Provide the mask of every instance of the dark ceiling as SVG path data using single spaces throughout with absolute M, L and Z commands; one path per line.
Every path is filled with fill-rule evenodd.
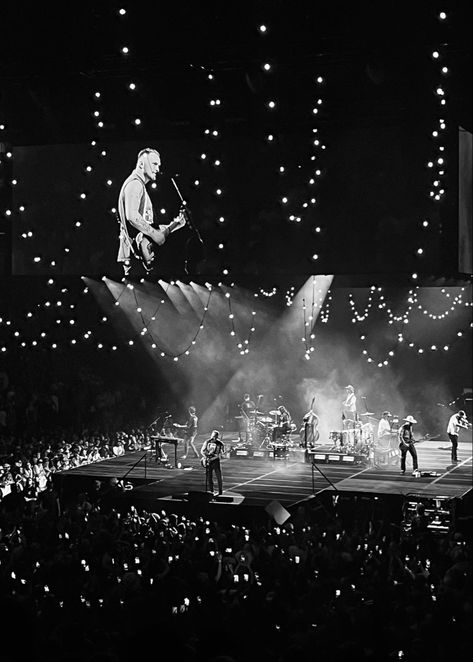
M 94 86 L 112 92 L 123 117 L 136 102 L 146 120 L 141 135 L 171 135 L 204 123 L 208 89 L 205 71 L 214 70 L 217 90 L 227 101 L 221 113 L 224 121 L 248 131 L 259 121 L 250 104 L 273 91 L 287 102 L 277 121 L 288 131 L 303 123 L 306 104 L 313 92 L 310 82 L 315 69 L 326 77 L 330 90 L 330 116 L 320 118 L 334 125 L 351 123 L 386 124 L 421 121 L 430 81 L 435 85 L 435 72 L 429 53 L 441 44 L 449 68 L 450 112 L 458 123 L 471 127 L 471 7 L 469 2 L 424 2 L 384 1 L 345 2 L 273 1 L 140 2 L 122 6 L 118 2 L 32 3 L 12 2 L 3 10 L 3 28 L 0 44 L 0 118 L 9 124 L 9 140 L 15 144 L 83 141 L 91 135 L 84 108 Z M 131 127 L 121 125 L 117 116 L 105 126 L 107 140 L 134 138 Z M 131 79 L 140 82 L 136 95 L 115 96 Z M 271 78 L 262 72 L 261 64 L 267 60 L 275 66 Z M 448 13 L 447 22 L 438 21 L 438 12 L 444 8 Z M 263 36 L 257 29 L 264 22 L 269 28 Z M 126 44 L 131 52 L 125 57 L 119 50 Z M 117 14 L 120 7 L 128 9 L 124 17 Z

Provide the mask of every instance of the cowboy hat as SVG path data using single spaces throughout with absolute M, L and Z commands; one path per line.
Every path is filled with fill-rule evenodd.
M 347 385 L 347 386 L 343 388 L 348 389 L 354 391 L 354 387 L 351 385 Z
M 416 419 L 414 419 L 414 417 L 410 415 L 407 416 L 407 417 L 402 420 L 404 420 L 408 422 L 413 424 L 417 423 Z

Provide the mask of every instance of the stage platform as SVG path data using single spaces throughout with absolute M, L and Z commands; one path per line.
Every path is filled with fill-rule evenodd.
M 235 515 L 238 509 L 264 509 L 271 501 L 277 501 L 290 512 L 299 505 L 326 494 L 348 494 L 368 497 L 395 496 L 401 502 L 405 495 L 414 493 L 429 497 L 443 496 L 462 500 L 472 491 L 472 442 L 460 442 L 458 452 L 459 462 L 453 466 L 450 462 L 450 441 L 426 441 L 417 443 L 420 477 L 411 476 L 411 459 L 409 455 L 406 475 L 401 475 L 398 463 L 379 467 L 316 463 L 328 480 L 309 462 L 304 461 L 303 453 L 295 453 L 288 458 L 253 458 L 234 456 L 222 460 L 224 494 L 210 503 L 214 510 L 230 508 Z M 144 459 L 127 474 L 126 481 L 134 487 L 125 493 L 127 501 L 150 509 L 159 508 L 179 512 L 192 500 L 195 505 L 209 503 L 205 493 L 205 472 L 197 458 L 179 459 L 181 468 L 167 468 L 155 460 L 155 453 L 149 450 L 146 454 L 146 473 Z M 88 489 L 95 478 L 106 481 L 113 477 L 121 479 L 145 453 L 141 451 L 60 472 L 55 475 L 55 482 L 66 492 Z M 169 459 L 174 462 L 173 448 L 169 447 Z

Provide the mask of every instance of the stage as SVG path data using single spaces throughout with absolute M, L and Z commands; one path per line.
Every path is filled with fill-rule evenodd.
M 445 496 L 461 502 L 472 490 L 472 442 L 460 442 L 458 452 L 459 462 L 453 466 L 450 462 L 450 445 L 448 441 L 424 441 L 417 444 L 420 477 L 412 476 L 411 459 L 408 455 L 406 475 L 401 475 L 398 462 L 380 467 L 317 463 L 315 468 L 306 460 L 301 450 L 287 458 L 228 457 L 222 460 L 224 494 L 209 503 L 205 488 L 205 472 L 197 458 L 180 459 L 181 449 L 177 449 L 180 468 L 174 468 L 174 452 L 171 446 L 166 447 L 172 469 L 155 460 L 154 450 L 136 452 L 67 470 L 55 474 L 55 482 L 64 493 L 88 490 L 94 480 L 108 481 L 112 478 L 121 479 L 129 472 L 124 481 L 134 488 L 125 490 L 124 497 L 128 502 L 150 509 L 162 508 L 182 512 L 190 503 L 202 507 L 211 507 L 213 513 L 223 514 L 223 509 L 230 509 L 235 517 L 238 510 L 245 510 L 247 514 L 263 509 L 275 500 L 290 512 L 299 505 L 321 497 L 335 494 L 380 498 L 384 496 L 398 499 L 400 505 L 404 496 L 413 493 L 427 497 Z M 197 440 L 198 449 L 205 438 L 202 434 Z M 227 437 L 225 442 L 228 449 L 232 442 Z M 326 478 L 316 468 L 320 468 Z

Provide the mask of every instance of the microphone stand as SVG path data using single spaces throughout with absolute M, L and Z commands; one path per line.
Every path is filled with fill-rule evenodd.
M 201 245 L 205 247 L 205 245 L 201 235 L 198 229 L 195 225 L 192 218 L 192 214 L 177 185 L 175 179 L 171 177 L 172 184 L 173 184 L 181 201 L 181 205 L 184 207 L 184 211 L 187 221 L 187 223 L 196 236 Z M 188 264 L 189 259 L 188 252 L 188 245 L 190 240 L 190 236 L 186 243 L 186 256 L 184 264 L 184 269 L 186 274 L 189 275 Z
M 335 485 L 333 483 L 322 471 L 317 465 L 313 459 L 311 463 L 312 467 L 312 492 L 315 496 L 315 487 L 314 468 L 317 469 L 317 470 L 326 481 L 328 483 L 332 486 L 336 493 L 339 493 L 339 491 Z

